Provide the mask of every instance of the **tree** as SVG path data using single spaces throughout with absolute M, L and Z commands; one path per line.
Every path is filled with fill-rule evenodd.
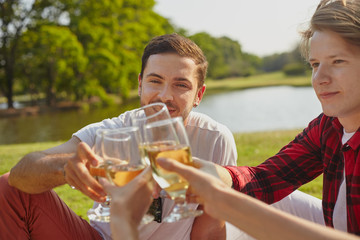
M 243 53 L 241 49 L 241 45 L 236 41 L 226 37 L 215 38 L 210 35 L 206 33 L 202 32 L 190 36 L 191 39 L 198 44 L 203 51 L 209 63 L 208 74 L 208 78 L 219 79 L 230 77 L 247 76 L 255 73 L 258 67 L 259 63 L 259 59 L 254 56 L 249 54 Z
M 140 61 L 142 52 L 145 44 L 154 36 L 171 32 L 173 29 L 168 21 L 153 11 L 154 1 L 120 0 L 106 0 L 102 1 L 92 0 L 81 0 L 69 10 L 70 27 L 84 47 L 85 53 L 89 59 L 89 63 L 87 71 L 90 77 L 108 92 L 114 93 L 118 93 L 125 98 L 129 95 L 129 90 L 137 86 L 137 75 L 140 70 Z
M 66 27 L 45 25 L 34 31 L 28 31 L 24 33 L 21 42 L 23 54 L 19 61 L 23 73 L 26 73 L 22 76 L 23 82 L 23 86 L 28 86 L 30 92 L 42 91 L 46 93 L 46 102 L 48 106 L 54 106 L 57 98 L 60 94 L 64 94 L 68 98 L 79 99 L 84 95 L 84 91 L 86 84 L 86 80 L 84 76 L 87 63 L 87 59 L 84 55 L 82 46 L 75 35 Z
M 0 79 L 0 91 L 6 96 L 8 103 L 8 108 L 13 108 L 13 91 L 14 79 L 16 56 L 20 38 L 25 30 L 33 25 L 35 21 L 47 18 L 53 21 L 58 21 L 62 14 L 63 5 L 56 4 L 56 0 L 36 0 L 32 2 L 24 0 L 0 0 L 0 11 L 1 15 L 0 20 L 0 69 L 3 69 L 3 78 Z
M 216 42 L 216 39 L 207 33 L 203 32 L 200 32 L 195 34 L 189 37 L 191 38 L 203 51 L 206 57 L 209 64 L 208 71 L 208 77 L 216 79 L 216 78 L 220 78 L 220 76 L 224 76 L 224 75 L 226 71 L 226 67 L 224 64 L 224 60 L 223 55 L 219 46 Z

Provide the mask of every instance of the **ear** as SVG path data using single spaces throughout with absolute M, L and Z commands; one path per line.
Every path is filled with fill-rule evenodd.
M 197 91 L 197 95 L 194 102 L 194 107 L 198 106 L 200 103 L 202 99 L 206 89 L 206 85 L 204 83 Z
M 142 80 L 140 74 L 138 76 L 138 96 L 141 96 Z

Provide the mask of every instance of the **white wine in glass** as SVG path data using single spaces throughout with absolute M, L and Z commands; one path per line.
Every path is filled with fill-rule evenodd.
M 146 165 L 140 155 L 140 151 L 138 145 L 140 136 L 139 135 L 139 127 L 125 127 L 127 128 L 122 128 L 111 131 L 107 131 L 104 135 L 103 142 L 103 153 L 106 166 L 106 173 L 109 180 L 116 186 L 121 187 L 125 185 L 138 175 L 145 169 Z M 155 218 L 151 215 L 145 214 L 142 219 L 141 224 L 146 224 L 151 222 Z
M 176 173 L 167 171 L 157 165 L 156 158 L 170 158 L 187 165 L 192 165 L 192 161 L 191 154 L 189 146 L 185 145 L 175 144 L 175 142 L 159 142 L 157 143 L 152 143 L 146 146 L 146 153 L 148 156 L 154 173 L 155 173 L 154 177 L 158 183 L 169 195 L 173 199 L 180 197 L 184 197 L 189 186 L 188 182 Z
M 169 119 L 146 124 L 144 128 L 144 136 L 146 140 L 145 151 L 150 161 L 153 172 L 153 177 L 157 182 L 168 194 L 175 202 L 175 206 L 169 216 L 164 219 L 165 222 L 175 222 L 185 218 L 198 216 L 204 213 L 200 210 L 195 210 L 188 207 L 186 200 L 186 192 L 190 184 L 186 180 L 176 173 L 167 171 L 160 167 L 157 163 L 157 158 L 167 158 L 192 166 L 192 160 L 189 142 L 186 131 L 184 126 L 182 117 L 177 117 Z
M 146 144 L 144 136 L 144 127 L 146 124 L 154 122 L 171 118 L 168 110 L 166 105 L 160 102 L 152 103 L 151 104 L 145 105 L 133 111 L 130 118 L 132 126 L 135 126 L 139 127 L 140 135 L 139 149 L 140 149 L 142 159 L 149 165 L 150 163 L 148 157 L 145 153 L 145 149 L 144 147 Z M 153 200 L 153 202 L 150 207 L 148 213 L 154 216 L 155 218 L 154 220 L 160 223 L 162 220 L 162 201 L 161 197 Z
M 108 172 L 108 176 L 115 185 L 121 187 L 127 184 L 128 183 L 137 176 L 144 170 L 145 166 L 146 165 L 132 166 L 129 164 L 113 164 L 108 166 L 107 170 Z
M 101 162 L 96 166 L 90 166 L 89 169 L 90 174 L 91 174 L 97 181 L 99 177 L 106 177 L 105 162 L 104 164 L 102 147 L 103 141 L 103 136 L 104 132 L 110 130 L 101 128 L 97 130 L 95 136 L 95 140 L 94 144 L 92 148 L 93 152 L 97 155 L 99 160 L 101 160 Z M 88 218 L 93 221 L 105 222 L 109 222 L 110 218 L 110 209 L 109 205 L 110 203 L 110 199 L 107 195 L 106 200 L 106 201 L 102 203 L 98 203 L 97 207 L 89 209 L 87 213 Z

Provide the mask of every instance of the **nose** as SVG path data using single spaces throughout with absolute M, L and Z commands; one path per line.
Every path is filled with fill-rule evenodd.
M 330 76 L 331 76 L 329 67 L 324 64 L 320 64 L 317 68 L 313 70 L 312 77 L 312 81 L 313 85 L 315 84 L 322 85 L 326 84 L 330 82 L 331 78 Z
M 160 90 L 158 96 L 161 101 L 165 103 L 166 102 L 171 101 L 173 100 L 173 96 L 171 88 L 172 87 L 168 84 L 164 85 Z

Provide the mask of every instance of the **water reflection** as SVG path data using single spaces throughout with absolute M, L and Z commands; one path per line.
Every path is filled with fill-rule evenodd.
M 0 144 L 35 142 L 65 140 L 70 139 L 72 133 L 89 124 L 100 121 L 107 118 L 111 118 L 117 116 L 124 111 L 138 107 L 139 105 L 138 101 L 124 105 L 97 109 L 88 112 L 78 111 L 54 112 L 35 116 L 27 116 L 15 118 L 0 118 L 0 130 L 1 128 Z
M 211 96 L 204 98 L 200 105 L 195 110 L 206 114 L 229 127 L 232 132 L 248 132 L 270 130 L 303 128 L 314 118 L 322 112 L 320 103 L 311 87 L 297 87 L 282 86 L 278 87 L 270 87 L 250 89 Z

